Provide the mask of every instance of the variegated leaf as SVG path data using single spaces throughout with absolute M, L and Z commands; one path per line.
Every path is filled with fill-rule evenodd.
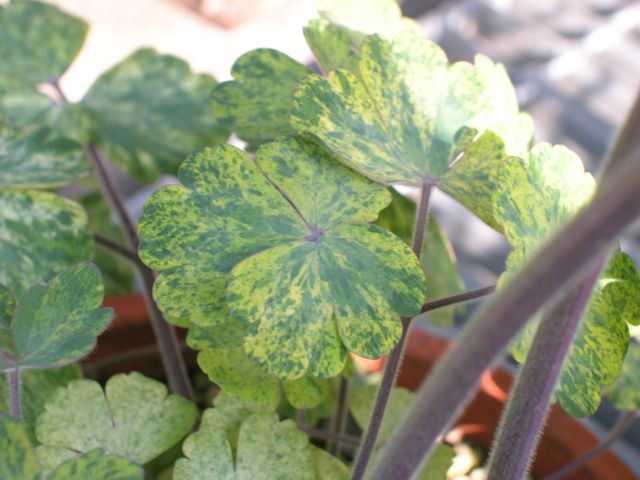
M 141 222 L 141 259 L 158 270 L 205 264 L 209 272 L 231 273 L 226 297 L 232 315 L 246 325 L 245 350 L 266 372 L 288 380 L 302 377 L 308 369 L 316 377 L 336 376 L 343 368 L 347 350 L 376 359 L 391 349 L 399 337 L 401 327 L 398 315 L 410 316 L 417 313 L 423 300 L 424 278 L 416 258 L 405 244 L 381 228 L 368 224 L 390 200 L 386 191 L 338 164 L 317 147 L 300 139 L 288 138 L 265 145 L 257 152 L 256 166 L 247 155 L 230 146 L 198 152 L 188 159 L 178 175 L 183 185 L 160 189 L 147 204 Z
M 169 55 L 161 55 L 151 49 L 140 49 L 102 75 L 93 85 L 81 103 L 91 120 L 91 139 L 103 149 L 107 156 L 141 181 L 152 182 L 162 173 L 175 174 L 181 161 L 195 149 L 208 144 L 213 145 L 225 141 L 228 135 L 216 122 L 206 99 L 216 82 L 212 77 L 202 74 L 194 74 L 183 60 Z
M 12 303 L 5 290 L 2 295 L 5 300 L 0 300 L 4 312 L 12 311 L 12 317 L 4 313 L 0 322 L 0 370 L 7 370 L 13 368 L 44 368 L 64 365 L 76 361 L 90 352 L 95 345 L 96 336 L 107 327 L 112 317 L 112 310 L 99 308 L 103 300 L 102 278 L 97 268 L 89 264 L 80 264 L 64 271 L 55 277 L 45 286 L 32 286 L 18 300 L 13 309 L 5 308 Z

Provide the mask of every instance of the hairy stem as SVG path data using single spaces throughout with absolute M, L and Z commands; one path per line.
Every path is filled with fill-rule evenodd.
M 22 419 L 21 406 L 21 383 L 19 367 L 17 366 L 7 372 L 8 380 L 9 395 L 10 411 L 11 415 L 16 421 L 20 421 Z
M 160 352 L 169 385 L 172 391 L 189 399 L 193 399 L 193 393 L 188 377 L 183 357 L 174 327 L 165 321 L 152 296 L 152 290 L 155 277 L 153 272 L 140 261 L 134 261 L 143 286 L 143 292 L 150 316 L 152 326 Z M 123 229 L 128 242 L 128 250 L 119 249 L 119 253 L 131 257 L 138 247 L 138 238 L 136 228 L 114 179 L 109 169 L 107 161 L 95 145 L 89 144 L 85 149 L 94 167 L 101 184 L 103 193 L 118 216 L 120 224 Z M 58 96 L 58 101 L 62 104 L 67 102 L 67 97 L 56 80 L 50 83 Z M 110 246 L 115 246 L 111 241 Z
M 386 359 L 383 375 L 377 394 L 369 426 L 365 434 L 361 448 L 358 454 L 352 474 L 352 480 L 358 480 L 362 479 L 373 452 L 391 392 L 395 383 L 407 337 L 410 322 L 410 318 L 402 318 L 402 331 L 400 339 Z M 430 197 L 433 186 L 432 182 L 424 181 L 414 224 L 414 232 L 412 242 L 412 250 L 419 259 L 423 250 L 424 235 L 427 223 Z
M 419 389 L 412 407 L 394 437 L 388 444 L 371 477 L 377 480 L 403 480 L 411 477 L 431 451 L 439 434 L 452 424 L 470 399 L 482 374 L 503 351 L 529 318 L 561 288 L 584 270 L 586 259 L 591 259 L 607 250 L 620 233 L 640 215 L 640 204 L 637 200 L 637 193 L 640 188 L 640 162 L 629 162 L 612 172 L 610 181 L 602 185 L 588 206 L 582 210 L 547 242 L 537 252 L 496 295 L 493 300 L 470 320 L 462 331 L 457 342 L 445 355 Z
M 93 236 L 95 242 L 106 248 L 135 263 L 141 262 L 136 252 L 131 249 L 125 245 L 113 239 L 102 235 L 95 232 Z
M 496 438 L 488 464 L 488 478 L 507 478 L 515 480 L 525 478 L 537 447 L 548 412 L 552 396 L 566 357 L 579 326 L 593 290 L 604 264 L 604 258 L 600 258 L 581 282 L 556 300 L 543 316 L 538 327 L 525 364 L 521 369 L 507 405 L 502 415 Z
M 549 476 L 543 478 L 543 480 L 562 480 L 567 476 L 590 462 L 594 458 L 606 451 L 620 438 L 621 438 L 638 417 L 640 413 L 638 410 L 623 412 L 612 429 L 604 440 L 593 448 L 589 450 L 569 464 L 563 467 Z

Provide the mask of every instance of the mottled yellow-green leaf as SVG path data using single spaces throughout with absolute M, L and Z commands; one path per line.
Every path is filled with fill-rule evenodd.
M 82 371 L 78 365 L 74 364 L 65 367 L 53 369 L 26 369 L 20 371 L 21 385 L 21 405 L 22 421 L 32 442 L 36 442 L 35 429 L 35 423 L 38 416 L 44 409 L 44 404 L 58 387 L 65 387 L 70 381 L 82 378 Z M 9 412 L 9 405 L 8 388 L 6 375 L 0 373 L 0 414 Z
M 368 224 L 390 200 L 386 190 L 341 166 L 316 145 L 297 138 L 284 138 L 260 147 L 255 163 L 245 154 L 229 145 L 194 153 L 181 167 L 179 177 L 183 185 L 164 188 L 155 193 L 145 207 L 140 225 L 141 259 L 157 270 L 186 269 L 192 274 L 194 282 L 206 283 L 207 309 L 213 308 L 227 281 L 211 282 L 218 274 L 232 273 L 227 289 L 227 300 L 232 316 L 247 326 L 244 349 L 266 372 L 286 380 L 301 378 L 308 369 L 316 378 L 336 375 L 343 369 L 347 349 L 361 355 L 377 358 L 392 349 L 400 334 L 399 315 L 411 316 L 419 310 L 424 294 L 424 279 L 416 258 L 406 245 L 383 229 Z M 179 310 L 181 319 L 193 315 L 199 325 L 216 323 L 215 315 L 203 311 L 201 301 L 183 302 L 177 298 L 183 291 L 169 292 L 175 285 L 162 294 L 161 308 Z M 201 330 L 197 336 L 201 341 L 206 335 Z
M 494 200 L 496 219 L 503 225 L 506 237 L 515 249 L 507 260 L 507 277 L 548 238 L 590 199 L 595 187 L 594 179 L 585 172 L 579 157 L 564 147 L 538 143 L 525 159 L 510 158 L 500 168 Z M 613 382 L 620 374 L 629 339 L 627 323 L 639 323 L 640 302 L 633 299 L 640 298 L 640 282 L 632 262 L 624 254 L 618 253 L 614 257 L 598 282 L 564 363 L 554 396 L 565 410 L 576 416 L 586 416 L 594 413 L 600 402 L 601 388 Z M 513 354 L 520 363 L 524 361 L 538 326 L 539 317 L 529 322 L 513 346 Z
M 453 463 L 454 459 L 455 453 L 452 447 L 446 444 L 438 444 L 429 458 L 416 476 L 416 480 L 446 480 L 449 478 L 447 474 Z
M 303 377 L 295 380 L 286 381 L 282 382 L 282 386 L 286 395 L 288 402 L 294 407 L 298 409 L 310 409 L 315 407 L 328 400 L 330 393 L 330 385 L 329 380 L 323 379 L 319 379 L 307 374 Z
M 103 291 L 102 280 L 99 270 L 91 264 L 79 264 L 64 271 L 55 277 L 45 286 L 38 285 L 30 288 L 20 297 L 14 310 L 11 322 L 7 324 L 3 321 L 0 325 L 0 370 L 7 370 L 15 367 L 38 368 L 61 366 L 78 360 L 90 352 L 95 346 L 96 336 L 104 330 L 111 321 L 112 313 L 110 309 L 99 308 L 103 300 Z
M 407 17 L 403 17 L 397 0 L 368 0 L 365 4 L 357 0 L 315 0 L 316 9 L 322 17 L 341 27 L 348 36 L 353 46 L 359 47 L 365 35 L 377 33 L 387 36 L 392 36 L 396 33 L 407 30 L 415 32 L 422 32 L 421 27 L 414 21 Z
M 101 449 L 96 449 L 87 453 L 70 459 L 64 462 L 46 477 L 49 480 L 86 480 L 90 478 L 103 480 L 142 480 L 145 478 L 143 468 L 127 459 L 119 456 L 111 455 L 106 455 Z
M 178 460 L 174 470 L 174 479 L 179 480 L 226 479 L 233 480 L 269 480 L 273 479 L 296 480 L 315 479 L 314 466 L 306 435 L 297 429 L 294 423 L 288 419 L 280 423 L 276 414 L 268 413 L 259 413 L 248 416 L 239 426 L 237 445 L 233 446 L 224 428 L 225 422 L 221 415 L 217 414 L 214 408 L 205 411 L 199 430 L 186 439 L 183 446 L 183 452 L 187 458 Z
M 40 480 L 40 471 L 37 457 L 34 450 L 25 424 L 16 421 L 7 416 L 0 416 L 0 477 L 4 480 Z
M 198 354 L 198 364 L 205 374 L 224 391 L 250 402 L 274 407 L 278 405 L 280 397 L 279 381 L 265 372 L 254 362 L 249 359 L 241 346 L 230 348 L 221 348 L 204 350 Z
M 81 103 L 91 120 L 91 140 L 100 146 L 107 156 L 141 181 L 152 182 L 162 173 L 175 174 L 181 161 L 195 149 L 207 144 L 214 145 L 226 140 L 228 133 L 217 124 L 206 98 L 216 82 L 212 77 L 202 74 L 194 74 L 183 60 L 169 55 L 161 55 L 152 49 L 140 49 L 102 75 L 93 85 Z
M 56 274 L 72 265 L 90 258 L 93 251 L 93 242 L 87 226 L 86 214 L 79 205 L 52 193 L 29 190 L 0 189 L 0 277 L 0 284 L 7 286 L 15 295 L 20 295 L 30 286 L 48 281 Z
M 168 395 L 166 385 L 134 372 L 130 374 L 118 374 L 108 380 L 104 392 L 98 383 L 90 380 L 76 380 L 69 383 L 67 387 L 58 389 L 45 405 L 45 412 L 37 419 L 36 434 L 42 445 L 39 449 L 45 455 L 51 449 L 56 452 L 62 449 L 71 451 L 76 454 L 99 448 L 110 454 L 124 457 L 139 465 L 146 463 L 174 445 L 189 431 L 196 419 L 197 410 L 192 403 L 177 395 Z
M 13 1 L 6 5 L 0 5 L 0 78 L 0 93 L 6 88 L 9 92 L 27 85 L 34 87 L 41 83 L 55 81 L 60 78 L 79 51 L 84 41 L 89 26 L 83 21 L 63 12 L 49 4 L 33 1 Z
M 293 132 L 289 122 L 289 116 L 292 106 L 292 93 L 300 80 L 310 72 L 305 66 L 276 50 L 263 48 L 250 51 L 238 58 L 234 64 L 231 71 L 234 80 L 220 83 L 213 88 L 211 95 L 214 111 L 221 124 L 237 134 L 241 138 L 255 145 Z
M 636 342 L 632 341 L 629 346 L 628 350 L 625 357 L 621 373 L 618 379 L 606 389 L 606 393 L 610 401 L 617 409 L 629 411 L 640 409 L 640 345 Z
M 325 72 L 339 68 L 351 71 L 357 74 L 357 55 L 352 47 L 350 38 L 343 28 L 324 19 L 313 19 L 309 23 L 303 30 L 306 41 L 313 53 L 317 62 Z

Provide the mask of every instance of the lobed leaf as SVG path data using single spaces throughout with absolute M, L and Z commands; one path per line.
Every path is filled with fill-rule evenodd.
M 139 465 L 147 463 L 178 442 L 189 430 L 196 420 L 197 410 L 192 403 L 177 395 L 167 395 L 167 388 L 161 383 L 135 372 L 128 374 L 119 374 L 110 378 L 103 391 L 99 383 L 89 380 L 76 380 L 69 383 L 67 387 L 58 389 L 45 406 L 45 412 L 37 419 L 36 434 L 42 445 L 38 450 L 42 456 L 48 456 L 50 466 L 58 459 L 99 448 L 108 453 L 124 457 Z
M 12 306 L 6 290 L 0 290 L 5 301 L 1 300 L 3 314 L 0 320 L 0 370 L 6 370 L 17 367 L 22 368 L 41 368 L 64 365 L 76 361 L 89 353 L 95 346 L 96 336 L 107 327 L 112 317 L 112 310 L 99 308 L 103 299 L 103 289 L 101 275 L 97 268 L 89 264 L 80 264 L 64 271 L 55 277 L 45 286 L 32 286 L 19 299 L 10 316 L 7 306 Z
M 0 64 L 0 93 L 25 90 L 27 86 L 34 87 L 42 83 L 55 81 L 60 78 L 80 50 L 89 27 L 84 21 L 63 12 L 51 5 L 35 1 L 13 1 L 6 5 L 0 6 L 0 56 L 3 60 Z
M 40 480 L 38 459 L 34 451 L 25 425 L 14 420 L 7 416 L 0 416 L 0 477 L 4 480 Z
M 91 257 L 93 249 L 93 242 L 87 227 L 86 215 L 79 205 L 52 193 L 29 190 L 0 189 L 0 259 L 0 282 L 17 295 L 21 295 L 27 288 L 35 284 L 47 282 L 56 274 L 68 267 Z
M 125 458 L 113 455 L 105 455 L 103 451 L 96 449 L 82 455 L 74 457 L 64 462 L 46 477 L 49 480 L 85 480 L 89 478 L 116 480 L 144 480 L 144 469 Z
M 276 50 L 263 48 L 247 52 L 236 60 L 231 71 L 234 80 L 220 83 L 213 88 L 211 95 L 214 110 L 220 123 L 237 134 L 240 138 L 249 142 L 253 147 L 280 136 L 293 133 L 289 120 L 292 103 L 292 93 L 300 80 L 310 72 L 305 66 Z
M 339 68 L 345 69 L 357 74 L 357 54 L 354 50 L 351 44 L 351 40 L 345 30 L 339 26 L 324 19 L 313 19 L 309 23 L 303 30 L 306 41 L 313 53 L 316 60 L 322 69 L 326 72 Z
M 625 357 L 622 369 L 620 375 L 614 383 L 607 387 L 606 393 L 611 403 L 618 409 L 624 411 L 640 410 L 640 379 L 638 375 L 638 369 L 640 366 L 640 345 L 635 342 L 631 342 Z
M 416 258 L 401 241 L 382 229 L 368 224 L 390 200 L 386 191 L 336 163 L 316 146 L 297 138 L 286 138 L 265 145 L 258 151 L 255 165 L 245 154 L 230 146 L 196 152 L 183 165 L 178 176 L 185 187 L 173 186 L 159 190 L 147 204 L 140 225 L 142 259 L 153 268 L 167 270 L 201 265 L 208 279 L 217 272 L 231 275 L 227 287 L 227 303 L 233 316 L 246 326 L 245 351 L 268 373 L 289 381 L 302 377 L 308 369 L 316 378 L 336 375 L 343 369 L 347 349 L 361 355 L 377 358 L 390 350 L 399 337 L 401 327 L 398 315 L 410 316 L 418 311 L 423 300 L 424 279 Z M 201 316 L 198 305 L 195 318 Z
M 496 219 L 503 225 L 506 237 L 515 249 L 507 260 L 507 277 L 580 208 L 589 200 L 595 188 L 595 181 L 584 169 L 578 156 L 564 147 L 541 143 L 535 146 L 526 159 L 512 158 L 503 164 L 498 175 L 498 186 L 494 198 Z M 599 280 L 565 361 L 555 393 L 556 399 L 566 411 L 577 416 L 591 415 L 599 406 L 602 386 L 610 384 L 619 376 L 629 339 L 627 324 L 640 322 L 640 301 L 640 281 L 634 265 L 626 255 L 617 253 Z M 539 319 L 533 319 L 525 328 L 513 346 L 514 357 L 520 362 L 524 362 L 538 325 Z
M 205 99 L 216 81 L 208 75 L 192 73 L 186 63 L 176 57 L 159 54 L 152 49 L 140 49 L 101 76 L 92 86 L 82 103 L 91 120 L 91 140 L 102 148 L 107 156 L 141 181 L 152 182 L 162 173 L 175 174 L 181 160 L 195 149 L 207 144 L 216 144 L 225 140 L 228 135 L 216 122 Z

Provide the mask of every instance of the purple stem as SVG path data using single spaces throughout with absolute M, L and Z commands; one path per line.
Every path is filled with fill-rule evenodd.
M 525 478 L 540 439 L 553 394 L 565 360 L 577 331 L 595 285 L 604 265 L 604 257 L 597 260 L 583 281 L 556 300 L 544 315 L 538 327 L 525 364 L 521 369 L 507 405 L 502 415 L 493 449 L 489 460 L 488 478 L 507 478 L 515 480 Z
M 438 363 L 418 391 L 413 405 L 371 475 L 373 480 L 405 480 L 414 474 L 433 448 L 440 433 L 451 426 L 471 397 L 483 373 L 503 351 L 531 316 L 561 288 L 585 268 L 585 259 L 591 259 L 605 252 L 622 231 L 640 215 L 640 203 L 636 200 L 640 187 L 640 162 L 630 162 L 615 169 L 608 182 L 602 185 L 588 206 L 577 213 L 572 220 L 539 249 L 536 255 L 524 265 L 486 307 L 479 311 L 467 324 L 460 334 L 459 339 Z
M 21 383 L 19 367 L 17 366 L 7 372 L 8 377 L 8 381 L 11 415 L 15 420 L 19 421 L 22 419 L 21 408 Z

